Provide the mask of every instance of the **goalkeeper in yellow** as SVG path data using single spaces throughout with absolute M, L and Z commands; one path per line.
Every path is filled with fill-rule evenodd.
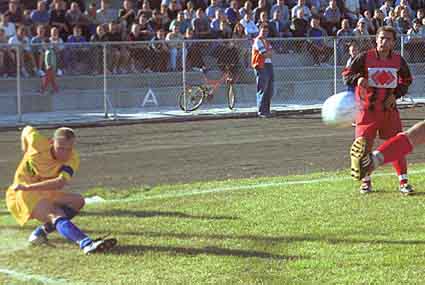
M 116 239 L 99 239 L 93 240 L 72 223 L 71 219 L 78 214 L 84 204 L 84 199 L 80 194 L 61 191 L 72 178 L 79 167 L 79 156 L 74 147 L 76 136 L 72 129 L 64 127 L 56 129 L 52 139 L 46 138 L 31 126 L 26 126 L 23 130 L 21 136 L 21 145 L 24 156 L 16 171 L 13 183 L 8 189 L 6 195 L 6 203 L 8 209 L 19 224 L 24 225 L 29 219 L 36 219 L 43 224 L 35 229 L 29 237 L 29 242 L 33 244 L 47 243 L 47 235 L 55 230 L 66 239 L 78 244 L 85 254 L 107 251 L 116 245 Z

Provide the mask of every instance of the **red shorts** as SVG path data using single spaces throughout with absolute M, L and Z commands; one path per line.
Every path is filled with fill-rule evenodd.
M 380 139 L 389 139 L 397 134 L 402 131 L 402 125 L 400 117 L 398 110 L 388 111 L 378 111 L 360 110 L 356 117 L 356 124 L 355 137 L 364 137 L 367 139 L 370 149 L 373 145 L 373 141 L 378 133 Z

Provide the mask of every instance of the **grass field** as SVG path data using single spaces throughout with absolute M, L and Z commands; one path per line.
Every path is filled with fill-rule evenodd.
M 397 191 L 397 181 L 390 168 L 384 168 L 374 180 L 376 193 L 361 196 L 357 190 L 358 185 L 348 177 L 348 173 L 323 173 L 304 176 L 280 177 L 160 186 L 150 189 L 121 189 L 117 191 L 105 189 L 92 189 L 87 195 L 99 195 L 106 199 L 105 203 L 88 205 L 75 222 L 94 237 L 111 233 L 120 243 L 111 253 L 85 257 L 76 246 L 65 241 L 56 234 L 50 235 L 50 246 L 29 247 L 26 242 L 27 237 L 36 224 L 32 222 L 20 229 L 4 209 L 0 209 L 0 284 L 376 284 L 423 284 L 425 277 L 425 231 L 424 222 L 425 212 L 424 165 L 416 165 L 412 168 L 411 181 L 418 191 L 415 196 L 403 197 Z

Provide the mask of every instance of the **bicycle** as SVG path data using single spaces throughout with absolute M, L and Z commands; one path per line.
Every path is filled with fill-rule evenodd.
M 228 108 L 231 110 L 235 107 L 236 101 L 236 94 L 234 85 L 235 79 L 231 71 L 231 67 L 228 67 L 223 73 L 221 77 L 218 80 L 208 79 L 206 69 L 200 69 L 202 76 L 204 82 L 199 85 L 192 85 L 186 86 L 186 90 L 178 95 L 178 100 L 179 106 L 183 111 L 187 112 L 191 112 L 199 108 L 203 103 L 207 101 L 211 101 L 214 96 L 214 94 L 220 86 L 225 85 L 225 96 L 226 94 Z

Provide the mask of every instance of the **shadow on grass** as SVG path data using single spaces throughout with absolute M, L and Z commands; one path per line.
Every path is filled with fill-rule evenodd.
M 80 216 L 98 216 L 103 217 L 107 216 L 116 217 L 136 217 L 140 218 L 155 217 L 171 217 L 182 218 L 195 219 L 216 220 L 234 220 L 238 219 L 237 217 L 227 216 L 217 216 L 199 215 L 195 215 L 187 214 L 182 212 L 166 211 L 142 211 L 120 210 L 106 210 L 104 211 L 97 211 L 81 212 Z
M 248 250 L 232 249 L 228 249 L 217 247 L 190 248 L 184 247 L 160 246 L 129 245 L 118 245 L 111 251 L 111 254 L 124 255 L 143 255 L 145 251 L 161 252 L 165 252 L 170 254 L 183 255 L 200 255 L 204 254 L 220 256 L 233 256 L 245 258 L 253 258 L 251 257 L 259 258 L 268 259 L 285 260 L 292 260 L 303 259 L 299 256 L 289 256 L 273 254 L 265 252 L 260 251 Z

